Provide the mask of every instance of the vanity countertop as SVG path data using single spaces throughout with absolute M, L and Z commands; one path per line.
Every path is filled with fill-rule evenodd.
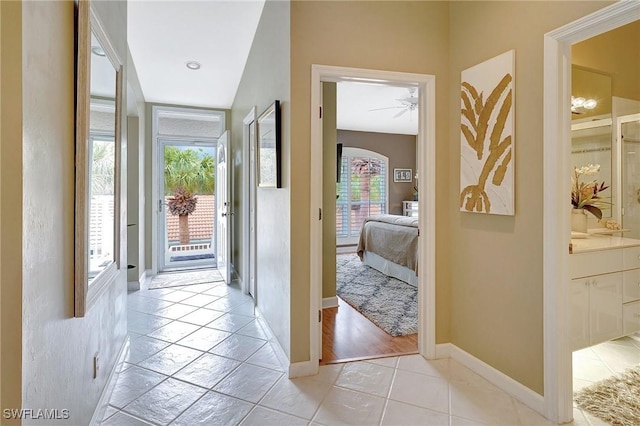
M 640 246 L 640 240 L 615 236 L 595 235 L 591 235 L 587 238 L 574 238 L 571 241 L 573 254 L 602 250 L 625 248 L 626 247 Z

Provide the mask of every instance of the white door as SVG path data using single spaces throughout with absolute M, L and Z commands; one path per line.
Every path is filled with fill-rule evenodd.
M 254 302 L 257 302 L 256 293 L 256 244 L 257 240 L 256 235 L 256 190 L 257 186 L 256 177 L 256 138 L 255 134 L 256 128 L 255 121 L 249 125 L 249 143 L 250 151 L 249 180 L 249 221 L 250 233 L 249 256 L 249 293 L 254 298 Z
M 216 164 L 216 194 L 215 198 L 216 210 L 217 244 L 217 267 L 224 280 L 228 285 L 231 281 L 231 267 L 230 263 L 231 245 L 231 235 L 232 225 L 231 220 L 233 213 L 230 205 L 231 189 L 229 184 L 231 180 L 231 160 L 228 148 L 229 134 L 227 130 L 218 140 Z

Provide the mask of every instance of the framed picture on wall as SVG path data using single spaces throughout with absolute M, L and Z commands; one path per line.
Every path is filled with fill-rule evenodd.
M 412 182 L 413 179 L 412 174 L 412 169 L 406 169 L 394 168 L 394 182 L 400 183 L 407 182 Z
M 258 186 L 263 187 L 270 187 L 281 188 L 281 129 L 280 102 L 276 99 L 258 118 Z

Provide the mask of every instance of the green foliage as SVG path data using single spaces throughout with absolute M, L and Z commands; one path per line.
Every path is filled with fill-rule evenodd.
M 196 150 L 192 149 L 182 149 L 172 146 L 165 146 L 165 195 L 172 195 L 181 188 L 191 194 L 206 193 L 213 193 L 215 186 L 215 158 L 210 154 L 206 153 L 201 149 Z
M 113 195 L 115 188 L 115 181 L 114 177 L 115 165 L 115 141 L 93 140 L 91 171 L 91 196 L 104 195 Z

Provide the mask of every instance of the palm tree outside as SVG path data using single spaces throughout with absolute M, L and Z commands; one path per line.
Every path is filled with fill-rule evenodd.
M 167 206 L 170 214 L 179 216 L 179 237 L 181 245 L 190 244 L 189 217 L 197 208 L 198 194 L 212 194 L 215 187 L 215 156 L 201 148 L 185 148 L 173 146 L 165 146 L 164 156 L 165 162 L 164 176 L 165 180 L 165 196 L 170 196 L 167 200 Z

